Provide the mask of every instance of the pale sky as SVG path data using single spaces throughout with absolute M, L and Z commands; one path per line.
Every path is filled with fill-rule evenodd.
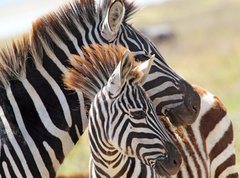
M 1 25 L 0 32 L 0 41 L 22 33 L 25 31 L 28 31 L 31 27 L 31 23 L 40 16 L 46 13 L 50 10 L 54 9 L 60 5 L 69 0 L 0 0 L 0 27 Z M 165 0 L 135 0 L 137 4 L 146 6 L 148 4 L 159 3 Z

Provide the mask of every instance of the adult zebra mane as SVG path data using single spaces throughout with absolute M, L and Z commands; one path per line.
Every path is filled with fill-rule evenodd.
M 26 34 L 21 37 L 10 42 L 7 42 L 5 46 L 4 47 L 0 49 L 0 85 L 2 85 L 6 86 L 8 82 L 8 81 L 13 80 L 19 78 L 23 76 L 25 72 L 25 67 L 28 54 L 29 50 L 29 40 L 27 35 Z
M 81 90 L 87 99 L 92 101 L 97 93 L 107 84 L 108 80 L 116 68 L 119 63 L 123 58 L 126 48 L 119 46 L 115 47 L 108 45 L 98 45 L 96 44 L 89 47 L 85 47 L 83 51 L 84 59 L 79 56 L 74 55 L 75 61 L 73 59 L 71 62 L 73 68 L 69 68 L 69 74 L 66 74 L 64 78 L 64 82 L 69 89 L 77 90 Z M 129 74 L 136 78 L 142 75 L 137 71 L 133 71 Z M 137 63 L 134 59 L 133 55 L 129 54 L 130 61 L 133 63 L 133 68 Z
M 10 80 L 19 79 L 26 74 L 26 61 L 31 59 L 34 64 L 43 62 L 42 56 L 43 52 L 43 42 L 51 47 L 52 40 L 48 32 L 59 37 L 65 36 L 64 38 L 68 39 L 68 36 L 63 32 L 66 30 L 70 32 L 75 30 L 80 30 L 79 26 L 84 29 L 83 24 L 88 23 L 94 27 L 99 20 L 103 20 L 112 1 L 113 0 L 103 0 L 98 3 L 94 0 L 75 0 L 72 2 L 70 2 L 54 11 L 42 16 L 35 21 L 32 25 L 32 29 L 28 33 L 21 36 L 11 41 L 7 42 L 4 46 L 0 46 L 0 85 L 9 85 Z M 136 7 L 133 2 L 129 2 L 126 0 L 121 0 L 124 2 L 126 10 L 124 19 L 122 23 L 126 23 L 131 16 L 136 12 Z

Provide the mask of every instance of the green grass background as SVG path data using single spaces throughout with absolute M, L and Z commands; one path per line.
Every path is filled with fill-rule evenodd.
M 205 0 L 201 1 L 197 0 L 177 0 L 166 3 L 142 9 L 136 14 L 132 20 L 134 26 L 138 28 L 145 27 L 152 25 L 158 25 L 165 24 L 171 27 L 176 35 L 175 39 L 157 45 L 159 50 L 166 60 L 175 70 L 178 73 L 191 83 L 199 85 L 221 98 L 221 99 L 227 107 L 234 126 L 235 134 L 237 157 L 238 165 L 240 165 L 240 134 L 238 130 L 240 126 L 240 0 L 213 0 L 209 1 Z M 73 152 L 72 151 L 59 171 L 59 175 L 75 175 L 80 172 L 88 172 L 88 160 L 89 156 L 88 139 L 84 135 L 79 141 L 78 145 Z

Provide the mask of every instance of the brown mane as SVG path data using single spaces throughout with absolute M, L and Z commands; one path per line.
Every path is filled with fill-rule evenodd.
M 31 31 L 15 40 L 9 42 L 0 48 L 0 85 L 4 86 L 9 85 L 10 80 L 19 79 L 26 74 L 26 60 L 31 60 L 35 63 L 42 63 L 42 57 L 43 47 L 42 40 L 47 45 L 51 46 L 52 40 L 47 32 L 51 32 L 59 36 L 63 36 L 61 34 L 65 29 L 71 32 L 73 30 L 78 30 L 78 27 L 87 22 L 91 25 L 95 25 L 98 20 L 104 17 L 111 2 L 111 0 L 103 0 L 103 4 L 96 3 L 96 0 L 74 0 L 74 1 L 65 5 L 61 7 L 57 10 L 49 13 L 45 15 L 38 19 L 33 23 Z M 128 0 L 123 0 L 125 5 L 126 11 L 123 24 L 127 22 L 127 21 L 136 10 L 136 8 L 133 3 L 126 2 Z M 66 35 L 63 37 L 68 38 Z
M 25 67 L 28 54 L 29 50 L 29 42 L 28 37 L 25 33 L 25 35 L 10 42 L 9 41 L 1 51 L 0 49 L 0 84 L 4 86 L 5 87 L 7 86 L 10 80 L 18 79 L 25 76 Z
M 75 90 L 81 90 L 85 95 L 88 99 L 92 100 L 101 88 L 102 89 L 106 84 L 109 78 L 117 66 L 120 61 L 121 61 L 126 50 L 124 47 L 120 46 L 115 47 L 108 45 L 96 45 L 96 44 L 89 47 L 85 47 L 83 51 L 84 59 L 80 57 L 75 55 L 74 57 L 76 61 L 71 61 L 73 68 L 69 68 L 69 74 L 65 75 L 64 79 L 64 83 L 66 84 L 68 88 Z M 133 55 L 130 54 L 131 61 L 136 65 Z M 135 78 L 139 75 L 135 73 L 137 72 L 132 72 L 133 77 Z

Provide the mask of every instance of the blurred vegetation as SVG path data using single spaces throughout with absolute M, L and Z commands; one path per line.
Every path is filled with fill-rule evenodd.
M 88 137 L 88 131 L 86 130 L 83 135 L 79 140 L 77 144 L 74 148 L 68 155 L 65 159 L 59 170 L 57 176 L 59 178 L 61 178 L 61 176 L 67 176 L 65 177 L 71 176 L 71 178 L 83 178 L 88 177 L 88 168 L 90 151 Z

